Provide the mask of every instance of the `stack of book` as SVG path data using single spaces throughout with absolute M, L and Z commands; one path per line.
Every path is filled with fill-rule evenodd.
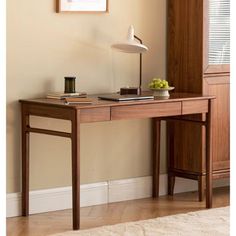
M 66 105 L 75 104 L 90 104 L 92 103 L 92 99 L 91 98 L 87 98 L 87 94 L 83 92 L 71 93 L 64 93 L 57 92 L 53 93 L 50 93 L 46 95 L 46 98 L 53 99 L 55 99 L 64 100 Z
M 87 97 L 87 94 L 84 92 L 68 93 L 59 92 L 55 92 L 53 93 L 48 93 L 46 96 L 46 98 L 57 99 L 61 100 L 67 98 L 83 98 Z

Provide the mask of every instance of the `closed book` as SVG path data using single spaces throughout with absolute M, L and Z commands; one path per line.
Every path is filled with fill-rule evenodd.
M 75 98 L 69 97 L 71 98 L 65 98 L 65 104 L 69 105 L 70 104 L 90 104 L 94 101 L 90 98 Z
M 46 96 L 46 98 L 59 99 L 61 99 L 73 97 L 85 97 L 88 95 L 84 92 L 68 93 L 59 92 L 56 92 L 52 93 L 48 93 Z

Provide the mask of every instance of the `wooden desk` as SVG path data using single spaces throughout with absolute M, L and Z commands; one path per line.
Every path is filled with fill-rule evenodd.
M 140 101 L 118 102 L 99 100 L 95 97 L 93 104 L 73 105 L 65 105 L 63 101 L 51 99 L 43 99 L 21 100 L 22 128 L 22 216 L 29 216 L 29 132 L 38 133 L 63 137 L 71 139 L 72 147 L 72 183 L 73 217 L 73 229 L 76 230 L 80 228 L 80 124 L 85 123 L 116 120 L 146 118 L 153 118 L 153 197 L 158 197 L 159 193 L 159 186 L 160 138 L 160 121 L 168 119 L 172 117 L 172 119 L 180 119 L 182 116 L 192 114 L 205 114 L 206 119 L 203 121 L 196 121 L 192 120 L 191 122 L 195 122 L 206 127 L 206 205 L 207 209 L 212 207 L 212 142 L 212 104 L 214 100 L 214 96 L 206 96 L 191 94 L 176 93 L 171 95 L 170 99 L 158 100 L 146 100 Z M 42 129 L 30 127 L 30 115 L 60 119 L 70 120 L 72 126 L 71 133 Z M 188 123 L 189 120 L 182 119 Z

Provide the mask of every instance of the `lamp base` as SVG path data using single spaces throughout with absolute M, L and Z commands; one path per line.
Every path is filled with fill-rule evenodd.
M 130 95 L 128 94 L 133 95 L 131 94 L 136 95 L 140 95 L 141 93 L 141 88 L 137 87 L 122 87 L 124 88 L 120 88 L 120 95 Z

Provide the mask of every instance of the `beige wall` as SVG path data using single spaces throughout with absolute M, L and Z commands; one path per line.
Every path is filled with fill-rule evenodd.
M 20 146 L 20 107 L 18 103 L 18 99 L 43 96 L 49 91 L 63 91 L 64 76 L 73 75 L 77 76 L 77 89 L 91 93 L 114 92 L 122 85 L 134 85 L 138 78 L 138 56 L 119 53 L 111 50 L 110 45 L 124 38 L 130 24 L 134 25 L 136 32 L 150 49 L 144 56 L 144 70 L 143 75 L 145 88 L 150 79 L 157 75 L 165 78 L 166 0 L 109 0 L 109 14 L 56 14 L 54 1 L 43 0 L 39 1 L 25 0 L 7 0 L 7 7 L 7 192 L 20 192 L 21 163 Z M 130 120 L 82 125 L 81 136 L 81 173 L 82 183 L 89 183 L 107 180 L 151 175 L 151 128 L 149 120 Z M 70 141 L 66 139 L 33 134 L 31 138 L 31 162 L 30 185 L 31 189 L 53 188 L 71 185 Z M 31 121 L 33 125 L 68 130 L 71 126 L 65 122 L 48 119 L 42 120 L 32 116 Z M 162 171 L 166 170 L 162 164 Z M 161 157 L 164 161 L 164 152 Z

